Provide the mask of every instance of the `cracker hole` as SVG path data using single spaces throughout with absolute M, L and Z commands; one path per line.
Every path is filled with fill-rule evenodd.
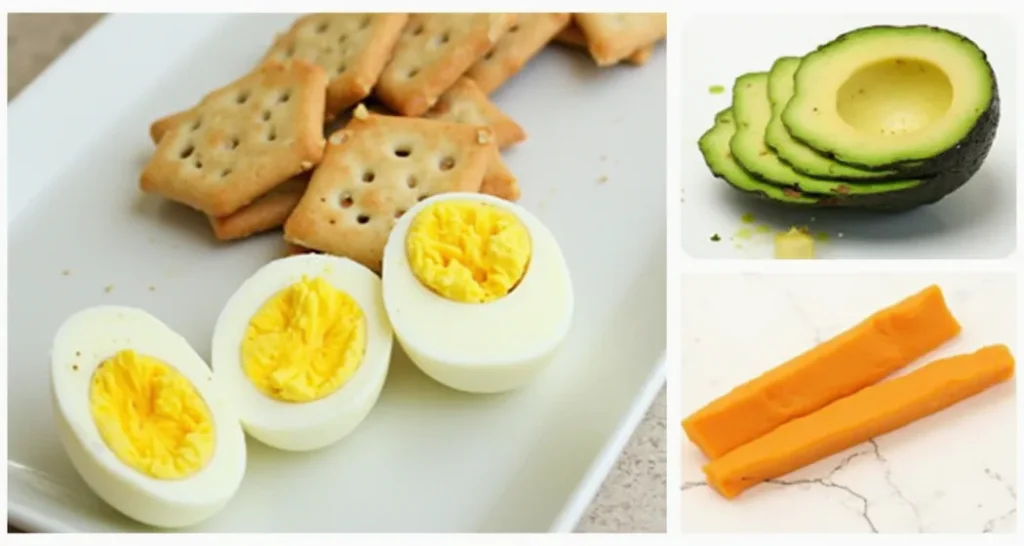
M 320 34 L 324 33 L 328 30 L 329 26 L 330 25 L 326 22 L 321 22 L 316 28 L 316 32 Z
M 336 72 L 339 74 L 339 75 L 343 73 L 347 70 L 347 64 L 343 63 L 337 68 Z
M 412 29 L 411 34 L 414 36 L 418 36 L 422 34 L 424 30 L 424 26 L 422 24 L 418 24 L 417 26 Z
M 494 56 L 495 53 L 494 50 L 491 50 L 486 53 L 484 57 L 484 60 L 491 60 Z
M 407 146 L 399 146 L 394 151 L 395 156 L 401 158 L 406 158 L 410 156 L 412 152 L 411 147 Z
M 401 217 L 406 211 L 401 209 L 399 209 L 395 211 L 395 217 L 396 219 Z
M 418 185 L 418 181 L 415 175 L 409 175 L 406 182 L 408 188 L 412 189 L 417 187 Z
M 365 29 L 369 26 L 371 21 L 370 16 L 364 16 L 360 24 L 360 30 Z
M 250 92 L 247 90 L 245 90 L 240 92 L 236 98 L 236 102 L 241 105 L 241 104 L 245 104 L 248 100 L 250 96 Z
M 360 224 L 366 224 L 370 221 L 370 217 L 367 215 L 360 214 L 357 218 L 357 222 Z
M 180 159 L 186 159 L 192 155 L 195 149 L 193 145 L 190 144 L 180 151 Z
M 239 138 L 237 137 L 233 137 L 228 141 L 227 146 L 227 147 L 230 151 L 235 149 L 239 146 L 240 142 Z
M 509 32 L 511 32 L 513 33 L 518 31 L 519 29 L 519 25 L 517 24 L 515 24 L 510 27 Z
M 334 218 L 330 218 L 332 219 L 329 219 L 329 224 L 333 226 L 334 225 L 336 225 L 336 220 Z
M 201 160 L 197 156 L 195 159 L 193 165 L 194 163 L 195 168 L 199 169 L 203 169 L 203 164 Z
M 450 156 L 446 156 L 441 159 L 438 166 L 441 171 L 449 171 L 454 168 L 455 164 L 455 159 Z
M 423 201 L 429 197 L 429 195 L 427 194 L 422 194 L 416 199 L 419 201 Z
M 287 59 L 293 57 L 295 54 L 295 46 L 296 45 L 293 44 L 289 45 L 284 54 L 285 58 Z
M 201 127 L 202 123 L 202 118 L 200 117 L 194 121 L 191 127 L 191 130 L 194 131 L 198 130 Z
M 285 103 L 289 101 L 291 96 L 291 92 L 289 91 L 284 91 L 279 97 L 278 101 L 281 103 Z
M 340 205 L 343 209 L 347 209 L 351 207 L 354 203 L 352 196 L 345 194 L 340 201 Z
M 232 172 L 232 170 L 230 169 L 224 169 L 221 173 L 221 177 L 224 178 L 228 177 Z
M 347 40 L 348 39 L 348 35 L 347 33 L 343 33 L 339 36 L 338 41 L 339 44 L 344 44 Z
M 368 170 L 363 173 L 362 177 L 362 181 L 365 183 L 372 183 L 375 179 L 375 174 L 372 170 Z
M 407 74 L 407 78 L 412 78 L 416 76 L 419 72 L 418 68 L 413 68 L 412 70 L 411 68 Z
M 267 136 L 267 140 L 272 142 L 276 140 L 277 139 L 277 135 L 276 128 L 272 126 L 271 126 Z
M 270 120 L 272 116 L 272 114 L 270 110 L 264 110 L 262 114 L 262 120 L 265 122 Z
M 445 32 L 439 36 L 437 41 L 437 45 L 440 46 L 446 44 L 450 41 L 450 34 L 447 32 Z

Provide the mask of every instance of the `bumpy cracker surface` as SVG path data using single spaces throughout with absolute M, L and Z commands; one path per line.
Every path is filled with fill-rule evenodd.
M 452 84 L 492 48 L 516 20 L 515 15 L 506 13 L 484 13 L 444 14 L 411 14 L 409 21 L 396 46 L 391 60 L 381 75 L 375 94 L 391 110 L 406 116 L 422 116 Z
M 304 193 L 308 184 L 309 176 L 307 172 L 282 184 L 231 215 L 219 218 L 209 217 L 215 236 L 224 241 L 240 239 L 282 226 L 296 206 Z
M 541 51 L 570 21 L 570 13 L 517 13 L 517 19 L 507 32 L 484 57 L 471 67 L 466 75 L 476 82 L 485 94 L 491 94 L 510 78 L 520 71 L 526 63 Z
M 277 38 L 266 55 L 265 60 L 286 64 L 298 59 L 322 67 L 329 78 L 326 100 L 326 117 L 331 118 L 368 96 L 388 61 L 408 18 L 408 14 L 368 13 L 316 13 L 299 18 L 288 31 Z
M 586 38 L 588 50 L 599 66 L 607 66 L 618 63 L 642 47 L 650 45 L 664 38 L 667 33 L 667 13 L 578 13 L 573 16 L 575 22 Z
M 436 104 L 424 117 L 449 122 L 488 126 L 494 131 L 498 147 L 503 149 L 522 141 L 527 137 L 524 130 L 510 117 L 503 112 L 489 99 L 475 81 L 463 76 L 439 98 Z
M 555 36 L 554 41 L 587 51 L 587 40 L 580 29 L 574 24 L 570 24 L 564 28 Z M 650 58 L 653 53 L 654 44 L 641 47 L 629 55 L 623 60 L 633 65 L 640 66 L 645 64 Z
M 323 156 L 324 142 L 322 133 L 326 80 L 323 70 L 307 63 L 295 62 L 287 66 L 268 64 L 232 83 L 207 95 L 191 110 L 171 116 L 173 124 L 161 119 L 151 129 L 151 135 L 161 137 L 153 156 L 140 177 L 140 189 L 187 205 L 216 217 L 228 216 L 291 178 L 314 167 Z
M 479 191 L 489 158 L 496 150 L 492 131 L 488 128 L 416 118 L 407 118 L 370 114 L 362 107 L 357 107 L 355 115 L 346 127 L 329 138 L 325 157 L 313 176 L 308 189 L 284 227 L 286 242 L 306 248 L 350 258 L 378 272 L 381 268 L 384 246 L 396 220 L 417 202 L 437 193 Z

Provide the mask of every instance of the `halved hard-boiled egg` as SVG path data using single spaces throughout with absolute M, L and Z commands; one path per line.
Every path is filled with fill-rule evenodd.
M 448 193 L 428 198 L 410 209 L 400 218 L 389 237 L 383 260 L 384 302 L 398 341 L 416 365 L 429 376 L 452 388 L 468 392 L 489 393 L 510 390 L 525 384 L 544 367 L 568 332 L 573 313 L 573 290 L 568 268 L 554 236 L 536 217 L 517 204 L 482 194 Z
M 60 327 L 54 339 L 51 356 L 51 385 L 59 437 L 76 470 L 98 495 L 117 510 L 138 521 L 160 527 L 179 527 L 195 524 L 217 513 L 236 493 L 246 469 L 245 439 L 235 410 L 217 386 L 210 368 L 183 337 L 148 313 L 138 309 L 119 306 L 101 306 L 83 310 L 69 317 Z
M 392 343 L 392 329 L 383 306 L 380 280 L 372 271 L 349 259 L 308 253 L 279 259 L 262 267 L 240 286 L 222 310 L 213 333 L 212 362 L 218 379 L 235 404 L 245 431 L 259 441 L 282 450 L 300 451 L 318 449 L 338 441 L 357 427 L 376 403 L 388 372 Z

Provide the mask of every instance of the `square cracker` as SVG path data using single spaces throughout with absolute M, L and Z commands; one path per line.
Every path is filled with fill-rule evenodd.
M 234 82 L 207 95 L 192 110 L 171 116 L 173 123 L 160 125 L 165 130 L 152 157 L 140 176 L 140 189 L 192 207 L 215 217 L 223 217 L 231 214 L 298 174 L 311 169 L 322 158 L 324 146 L 322 131 L 326 81 L 323 69 L 306 63 L 296 62 L 287 66 L 268 64 Z M 151 136 L 161 132 L 151 127 Z
M 302 60 L 322 67 L 329 78 L 326 100 L 326 117 L 330 119 L 368 96 L 388 61 L 408 18 L 408 13 L 317 13 L 300 17 L 286 33 L 278 36 L 263 60 L 285 64 L 295 60 Z
M 495 46 L 470 68 L 466 75 L 475 81 L 485 94 L 491 94 L 510 78 L 521 70 L 526 63 L 542 50 L 544 46 L 552 40 L 555 35 L 570 22 L 570 13 L 517 13 L 517 20 Z
M 388 116 L 369 113 L 360 105 L 346 128 L 330 136 L 323 161 L 314 173 L 308 189 L 284 226 L 285 241 L 307 248 L 350 258 L 377 272 L 381 270 L 384 247 L 396 219 L 418 201 L 438 193 L 479 191 L 488 161 L 496 149 L 492 131 L 488 128 L 423 119 Z
M 576 24 L 586 38 L 588 50 L 599 66 L 609 66 L 617 63 L 642 47 L 658 42 L 667 35 L 667 13 L 578 13 L 573 16 Z
M 555 36 L 554 41 L 585 50 L 587 50 L 587 41 L 581 30 L 575 24 L 570 24 L 565 27 Z M 654 49 L 654 45 L 652 44 L 639 48 L 624 59 L 627 63 L 637 66 L 645 65 L 649 61 Z
M 520 126 L 496 106 L 483 92 L 473 80 L 463 76 L 450 89 L 443 94 L 435 106 L 423 117 L 443 121 L 490 127 L 494 132 L 498 148 L 504 148 L 524 140 L 526 135 Z M 516 200 L 521 196 L 516 177 L 510 172 L 497 149 L 489 161 L 480 191 L 484 193 L 512 201 Z
M 493 130 L 498 147 L 503 149 L 525 140 L 526 135 L 522 128 L 510 117 L 503 112 L 489 99 L 475 81 L 463 76 L 457 80 L 439 99 L 433 108 L 423 116 L 427 118 L 450 122 L 489 126 Z
M 304 173 L 279 186 L 232 214 L 224 217 L 208 217 L 216 239 L 225 241 L 241 239 L 282 226 L 296 206 L 304 193 L 308 184 L 309 177 L 308 173 Z
M 377 96 L 389 109 L 405 116 L 422 116 L 458 78 L 493 47 L 515 21 L 515 15 L 507 13 L 443 13 L 424 14 L 411 14 L 408 23 L 394 51 L 392 59 L 382 73 L 375 92 Z

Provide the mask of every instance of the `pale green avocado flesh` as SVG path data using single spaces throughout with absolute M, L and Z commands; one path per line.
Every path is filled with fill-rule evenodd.
M 880 182 L 864 182 L 854 183 L 816 178 L 798 172 L 786 163 L 767 146 L 764 135 L 772 115 L 768 95 L 768 72 L 745 74 L 737 79 L 733 89 L 732 111 L 738 128 L 730 143 L 730 148 L 735 161 L 754 177 L 771 184 L 796 189 L 803 193 L 831 196 L 864 195 L 893 192 L 915 187 L 921 184 L 921 180 L 911 180 Z
M 793 77 L 802 60 L 797 57 L 784 57 L 776 60 L 769 74 L 768 93 L 771 106 L 771 116 L 765 134 L 765 142 L 782 159 L 800 173 L 817 178 L 830 179 L 865 180 L 891 179 L 898 174 L 896 170 L 882 171 L 871 171 L 844 164 L 826 157 L 791 137 L 781 119 L 781 115 L 793 94 Z

